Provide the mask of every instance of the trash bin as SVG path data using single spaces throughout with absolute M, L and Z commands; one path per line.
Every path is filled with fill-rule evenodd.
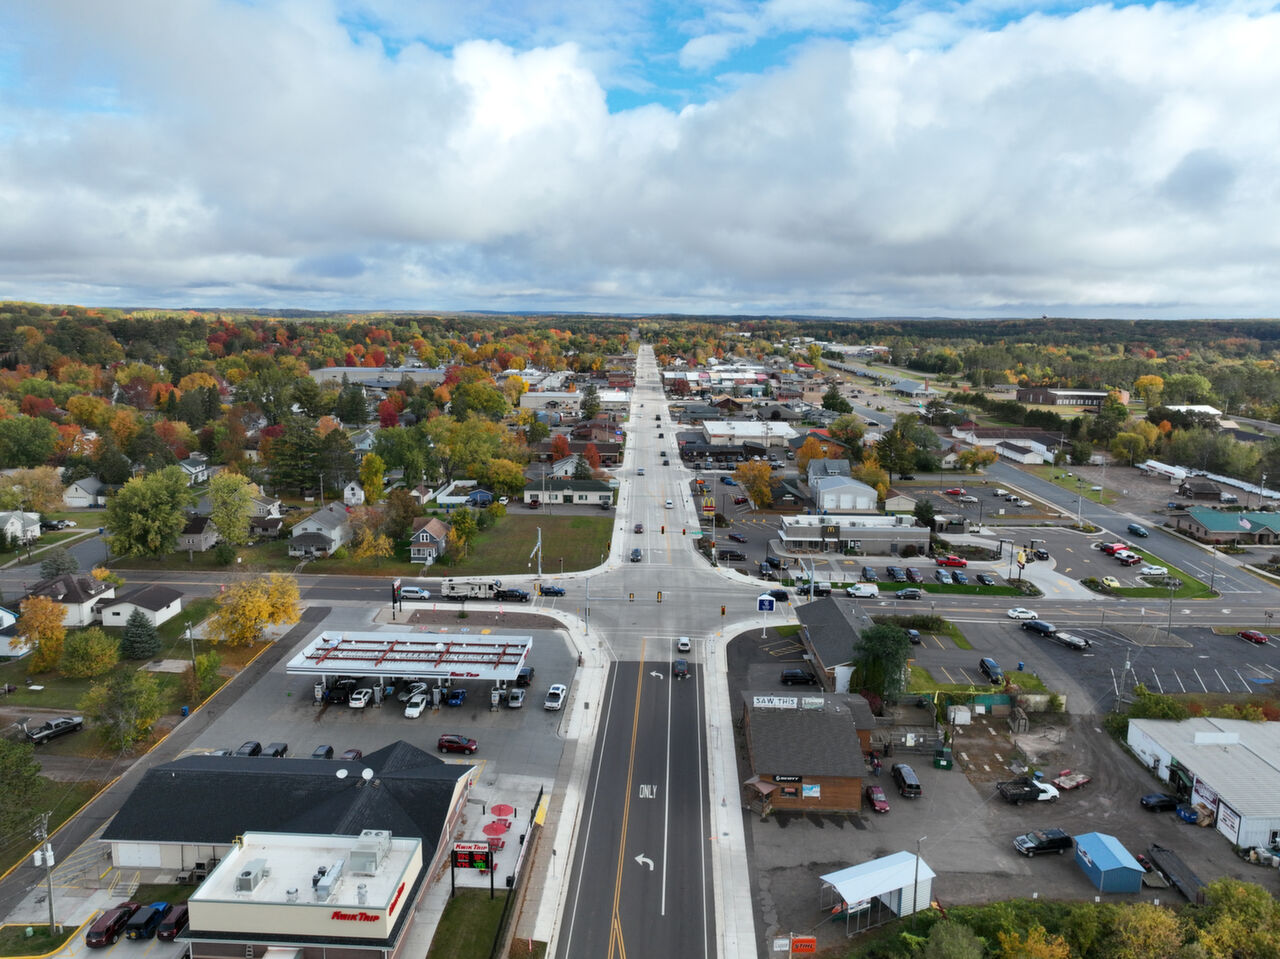
M 184 718 L 188 717 L 189 713 L 189 707 L 185 706 L 181 706 L 181 716 Z
M 934 767 L 940 769 L 951 769 L 953 765 L 952 751 L 950 747 L 939 747 L 935 749 L 933 763 Z

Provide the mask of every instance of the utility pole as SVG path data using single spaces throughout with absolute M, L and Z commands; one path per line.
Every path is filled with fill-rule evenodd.
M 45 812 L 39 815 L 34 834 L 41 845 L 35 854 L 34 862 L 36 866 L 44 865 L 48 891 L 47 896 L 49 911 L 49 933 L 51 937 L 57 934 L 54 912 L 54 899 L 52 877 L 52 870 L 54 863 L 54 854 L 52 846 L 49 842 L 48 824 L 51 813 Z

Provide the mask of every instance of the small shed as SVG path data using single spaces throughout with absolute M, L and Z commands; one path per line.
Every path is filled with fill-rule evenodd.
M 1114 836 L 1095 832 L 1075 836 L 1076 862 L 1099 891 L 1111 893 L 1135 893 L 1140 891 L 1144 869 Z
M 836 918 L 844 916 L 847 936 L 896 917 L 908 915 L 931 908 L 933 870 L 917 855 L 906 850 L 820 876 L 820 909 Z

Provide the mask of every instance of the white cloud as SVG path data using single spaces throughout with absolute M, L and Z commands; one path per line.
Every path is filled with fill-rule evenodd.
M 1 49 L 0 119 L 0 297 L 118 303 L 897 313 L 1079 312 L 1128 315 L 1272 313 L 1280 294 L 1276 156 L 1280 154 L 1280 15 L 1201 7 L 1093 7 L 1065 17 L 1031 14 L 996 31 L 967 25 L 974 12 L 905 11 L 896 25 L 852 43 L 810 42 L 761 75 L 737 75 L 735 88 L 675 113 L 659 106 L 609 113 L 598 52 L 610 43 L 557 42 L 524 50 L 494 39 L 463 39 L 465 23 L 448 23 L 449 49 L 414 41 L 406 26 L 390 58 L 370 32 L 348 29 L 328 6 L 306 1 L 259 7 L 208 0 L 104 6 L 88 1 L 0 14 L 13 46 Z M 864 17 L 860 5 L 776 0 L 749 11 L 798 28 Z M 721 8 L 722 42 L 702 35 L 703 62 L 717 62 L 715 45 L 745 34 L 740 7 Z

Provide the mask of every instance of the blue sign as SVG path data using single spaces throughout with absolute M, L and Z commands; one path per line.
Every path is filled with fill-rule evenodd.
M 764 594 L 757 597 L 757 611 L 764 612 L 774 612 L 776 599 L 768 594 Z

